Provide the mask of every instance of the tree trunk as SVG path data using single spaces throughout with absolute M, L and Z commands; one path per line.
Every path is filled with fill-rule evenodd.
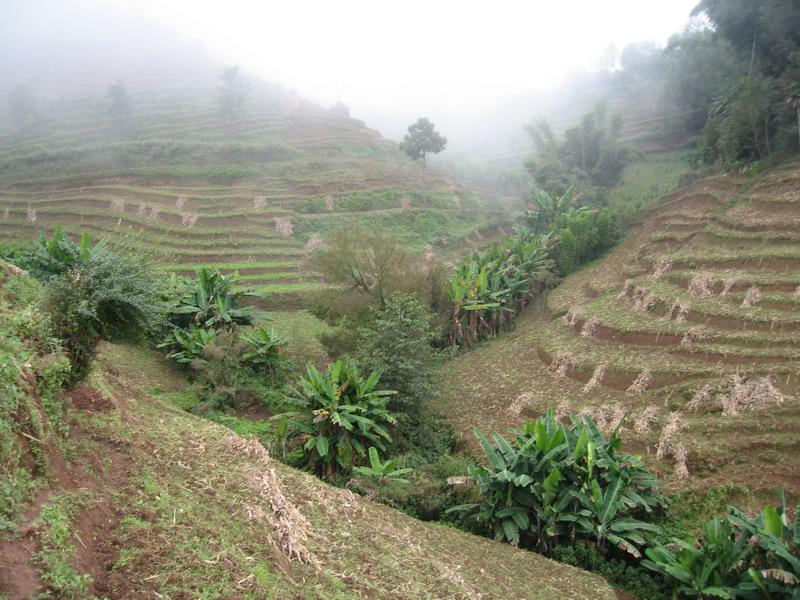
M 751 52 L 750 62 L 748 71 L 748 75 L 752 75 L 756 65 L 757 49 L 758 25 L 757 27 L 757 23 L 754 28 L 752 45 Z
M 764 127 L 765 143 L 768 157 L 771 156 L 771 148 L 769 135 L 768 122 L 768 114 L 764 119 Z
M 797 110 L 797 114 L 798 132 L 798 147 L 800 150 L 800 103 L 798 103 L 796 110 Z

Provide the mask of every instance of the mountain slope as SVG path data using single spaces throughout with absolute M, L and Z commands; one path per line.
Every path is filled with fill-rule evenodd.
M 68 459 L 53 450 L 48 461 L 49 484 L 41 488 L 16 533 L 0 534 L 0 562 L 13 568 L 0 570 L 0 591 L 10 600 L 29 598 L 45 587 L 75 592 L 63 597 L 83 597 L 90 592 L 108 598 L 369 598 L 612 598 L 616 597 L 602 579 L 531 553 L 453 529 L 419 521 L 290 468 L 270 457 L 259 443 L 242 439 L 223 427 L 180 410 L 157 396 L 184 388 L 185 382 L 153 353 L 140 348 L 103 343 L 96 366 L 87 383 L 71 393 L 72 421 Z M 86 591 L 78 593 L 74 577 L 92 577 Z M 67 532 L 57 547 L 51 547 L 55 527 Z M 72 565 L 75 575 L 68 580 L 65 569 L 49 569 L 54 565 Z
M 770 498 L 781 485 L 793 496 L 800 494 L 800 464 L 795 460 L 800 443 L 800 418 L 797 397 L 800 387 L 800 163 L 794 161 L 764 174 L 746 177 L 727 175 L 699 181 L 664 198 L 611 254 L 570 276 L 541 303 L 528 309 L 514 331 L 459 357 L 448 366 L 442 406 L 470 443 L 472 426 L 499 432 L 550 407 L 566 412 L 590 414 L 610 431 L 625 414 L 624 435 L 626 445 L 643 454 L 652 467 L 678 488 L 747 485 L 750 494 Z
M 189 274 L 201 262 L 241 272 L 244 284 L 275 293 L 300 292 L 319 287 L 320 281 L 306 259 L 326 231 L 353 222 L 390 228 L 415 251 L 445 247 L 476 230 L 508 222 L 509 200 L 468 188 L 407 159 L 393 144 L 340 110 L 327 110 L 277 88 L 259 86 L 249 95 L 243 114 L 229 121 L 218 114 L 215 91 L 141 91 L 131 95 L 132 114 L 121 121 L 109 114 L 106 99 L 55 101 L 22 131 L 0 131 L 0 235 L 18 241 L 61 222 L 73 235 L 85 230 L 146 253 L 167 270 Z

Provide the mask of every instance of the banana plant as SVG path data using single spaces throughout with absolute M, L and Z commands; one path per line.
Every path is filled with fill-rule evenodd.
M 545 415 L 513 432 L 516 437 L 511 441 L 496 433 L 491 442 L 477 429 L 475 434 L 482 447 L 487 464 L 470 469 L 470 476 L 477 484 L 483 497 L 481 503 L 458 506 L 450 510 L 473 512 L 478 520 L 492 528 L 496 539 L 532 546 L 547 554 L 556 545 L 580 538 L 594 541 L 601 550 L 605 550 L 607 542 L 637 557 L 646 532 L 657 532 L 658 528 L 633 518 L 634 513 L 663 505 L 664 500 L 657 492 L 655 478 L 645 471 L 639 460 L 618 450 L 621 442 L 617 431 L 607 440 L 590 419 L 572 419 L 569 425 L 562 424 L 555 417 L 551 409 Z
M 657 532 L 661 529 L 655 525 L 644 522 L 625 515 L 622 496 L 629 483 L 624 475 L 617 476 L 603 491 L 597 479 L 592 479 L 589 488 L 589 495 L 583 490 L 572 491 L 572 495 L 579 501 L 581 508 L 577 512 L 576 524 L 579 533 L 595 541 L 598 548 L 603 550 L 607 541 L 635 557 L 640 559 L 641 553 L 637 547 L 646 544 L 642 532 Z
M 402 478 L 414 470 L 410 468 L 398 468 L 396 462 L 392 460 L 381 461 L 378 451 L 375 447 L 371 446 L 368 451 L 369 459 L 369 466 L 358 466 L 354 467 L 354 472 L 363 476 L 376 479 L 380 481 L 390 480 L 400 483 L 409 483 L 409 480 Z
M 510 237 L 501 244 L 495 244 L 486 250 L 478 251 L 460 263 L 450 279 L 450 296 L 454 307 L 451 327 L 453 343 L 471 345 L 483 338 L 495 336 L 511 322 L 514 316 L 524 307 L 531 292 L 532 282 L 548 270 L 550 264 L 547 258 L 549 237 L 527 233 Z
M 386 427 L 397 422 L 388 408 L 389 397 L 396 392 L 378 389 L 380 372 L 373 372 L 366 377 L 362 376 L 356 364 L 350 360 L 340 359 L 329 365 L 327 372 L 321 374 L 311 362 L 307 366 L 307 377 L 300 380 L 298 387 L 288 401 L 299 408 L 274 418 L 287 418 L 292 430 L 289 435 L 303 438 L 304 461 L 306 466 L 314 470 L 317 474 L 329 479 L 341 474 L 347 474 L 365 458 L 370 445 L 382 450 L 386 450 L 385 443 L 393 441 Z
M 249 349 L 241 355 L 242 362 L 256 368 L 265 370 L 273 377 L 284 367 L 283 350 L 288 344 L 288 340 L 282 337 L 272 328 L 261 325 L 251 331 L 241 334 L 240 339 L 247 344 Z
M 219 328 L 251 323 L 254 315 L 249 307 L 240 308 L 241 299 L 247 294 L 243 291 L 234 291 L 233 287 L 237 279 L 237 274 L 233 273 L 224 275 L 217 269 L 204 266 L 197 269 L 195 280 L 186 282 L 179 291 L 179 295 L 167 309 L 173 324 L 179 327 L 187 327 L 191 322 L 208 327 Z
M 214 340 L 217 335 L 217 331 L 211 328 L 202 327 L 192 324 L 186 329 L 173 328 L 170 333 L 164 341 L 157 346 L 160 348 L 169 348 L 174 350 L 167 356 L 180 364 L 190 364 L 203 359 L 206 348 L 210 342 Z
M 795 522 L 791 522 L 786 503 L 784 490 L 779 491 L 780 504 L 776 507 L 768 506 L 754 519 L 748 518 L 746 514 L 734 507 L 729 508 L 728 520 L 740 533 L 743 538 L 753 541 L 758 549 L 755 560 L 747 572 L 748 582 L 742 584 L 743 597 L 755 597 L 779 598 L 788 597 L 794 600 L 800 599 L 800 519 L 799 515 L 800 503 L 795 508 Z
M 749 559 L 751 552 L 746 539 L 741 536 L 736 536 L 734 529 L 727 521 L 715 517 L 711 522 L 704 524 L 702 541 L 691 538 L 684 540 L 675 538 L 671 541 L 679 550 L 677 554 L 660 544 L 646 550 L 647 559 L 642 561 L 643 566 L 664 575 L 674 582 L 676 591 L 686 596 L 696 598 L 723 598 L 732 599 L 737 597 L 737 589 L 745 580 L 742 569 Z
M 800 527 L 796 516 L 793 524 L 790 519 L 783 492 L 779 493 L 781 502 L 777 507 L 767 506 L 753 519 L 731 505 L 725 518 L 715 517 L 703 526 L 701 537 L 672 540 L 678 551 L 659 545 L 645 551 L 649 560 L 642 561 L 643 566 L 663 574 L 674 583 L 677 592 L 691 597 L 704 598 L 708 597 L 779 600 L 800 600 Z
M 60 225 L 56 225 L 52 238 L 48 239 L 44 232 L 40 233 L 39 238 L 28 247 L 22 251 L 21 256 L 14 261 L 19 267 L 28 271 L 35 277 L 42 280 L 47 280 L 87 262 L 95 248 L 101 248 L 105 246 L 105 241 L 100 242 L 93 248 L 90 234 L 83 232 L 78 245 L 69 236 L 64 233 Z

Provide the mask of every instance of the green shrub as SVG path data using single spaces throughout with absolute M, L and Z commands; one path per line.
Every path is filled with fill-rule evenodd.
M 553 224 L 552 232 L 556 242 L 551 254 L 559 274 L 565 276 L 574 271 L 581 265 L 598 257 L 616 243 L 617 233 L 608 209 L 595 210 L 584 207 L 577 210 L 573 209 L 558 215 Z
M 41 285 L 29 277 L 14 271 L 8 264 L 0 261 L 0 531 L 13 530 L 21 511 L 39 484 L 38 477 L 46 473 L 47 466 L 45 446 L 58 443 L 68 435 L 69 429 L 64 406 L 61 401 L 61 390 L 69 376 L 70 368 L 69 361 L 62 353 L 58 340 L 53 337 L 48 319 L 42 314 L 37 304 L 42 292 Z
M 603 552 L 609 545 L 639 558 L 639 547 L 645 543 L 644 532 L 658 532 L 658 527 L 635 518 L 663 505 L 664 498 L 656 493 L 657 483 L 653 474 L 646 470 L 638 458 L 619 452 L 621 441 L 617 431 L 606 440 L 588 417 L 581 422 L 574 418 L 570 426 L 559 424 L 551 409 L 547 414 L 515 431 L 516 438 L 510 442 L 500 435 L 495 435 L 491 444 L 479 431 L 475 431 L 489 464 L 473 468 L 470 474 L 481 489 L 483 500 L 478 504 L 459 508 L 469 510 L 478 509 L 477 518 L 491 527 L 496 539 L 533 547 L 547 553 L 555 546 L 577 538 L 590 540 Z
M 471 456 L 463 454 L 455 455 L 446 454 L 438 457 L 435 461 L 417 466 L 409 476 L 410 485 L 399 484 L 391 480 L 381 480 L 357 478 L 350 481 L 349 486 L 379 502 L 386 504 L 422 520 L 445 522 L 469 530 L 475 529 L 462 512 L 447 512 L 452 508 L 465 503 L 479 500 L 479 491 L 477 487 L 468 482 L 464 482 L 463 473 L 476 464 Z M 397 459 L 397 465 L 409 465 L 408 457 L 402 456 Z M 456 479 L 458 483 L 453 483 L 452 478 Z
M 84 233 L 81 239 L 80 246 L 76 244 L 64 233 L 60 225 L 55 228 L 52 239 L 48 239 L 43 231 L 37 240 L 21 250 L 15 261 L 18 266 L 28 271 L 32 276 L 45 281 L 61 274 L 87 261 L 91 252 L 91 240 L 89 235 Z
M 286 366 L 286 361 L 284 355 L 284 349 L 288 345 L 288 341 L 277 334 L 273 328 L 267 328 L 263 325 L 241 335 L 239 339 L 249 345 L 241 357 L 241 362 L 255 371 L 264 374 L 275 381 Z
M 44 305 L 52 324 L 54 334 L 61 339 L 71 363 L 71 384 L 79 381 L 88 370 L 98 339 L 141 338 L 144 332 L 152 331 L 158 321 L 156 302 L 159 290 L 156 280 L 149 266 L 141 261 L 97 246 L 86 261 L 58 276 L 48 284 Z
M 366 318 L 366 324 L 357 330 L 354 357 L 367 371 L 380 371 L 382 383 L 397 392 L 392 401 L 392 406 L 396 411 L 415 412 L 423 400 L 431 395 L 434 376 L 435 353 L 431 345 L 438 335 L 433 328 L 433 314 L 417 300 L 415 295 L 396 292 L 388 297 L 384 305 L 371 307 Z
M 377 389 L 381 374 L 373 371 L 367 378 L 363 377 L 355 362 L 340 359 L 329 365 L 327 372 L 321 374 L 312 363 L 307 365 L 307 378 L 302 378 L 294 395 L 289 401 L 298 408 L 281 416 L 290 424 L 289 436 L 303 438 L 304 465 L 329 480 L 341 474 L 347 474 L 366 457 L 368 447 L 372 446 L 385 451 L 387 443 L 391 443 L 392 439 L 387 429 L 397 419 L 388 409 L 389 397 L 395 392 Z
M 215 410 L 231 407 L 259 406 L 274 409 L 276 402 L 276 393 L 284 371 L 276 369 L 285 361 L 279 353 L 275 371 L 264 370 L 263 366 L 248 364 L 244 357 L 252 352 L 252 346 L 243 339 L 237 328 L 217 331 L 202 349 L 201 355 L 192 360 L 188 364 L 190 377 L 205 406 L 198 409 L 201 411 L 206 409 Z
M 645 569 L 625 556 L 614 557 L 599 551 L 593 544 L 586 542 L 577 542 L 571 544 L 561 545 L 554 547 L 552 553 L 553 558 L 561 562 L 591 571 L 600 575 L 613 585 L 626 591 L 643 600 L 668 600 L 671 596 L 670 588 L 663 578 Z

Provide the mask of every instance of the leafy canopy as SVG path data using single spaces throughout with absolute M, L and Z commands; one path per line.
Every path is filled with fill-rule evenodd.
M 414 160 L 422 159 L 423 164 L 425 164 L 426 153 L 438 153 L 444 150 L 448 140 L 436 130 L 433 123 L 427 118 L 422 117 L 408 127 L 408 131 L 400 145 L 400 149 L 405 152 L 408 156 Z

